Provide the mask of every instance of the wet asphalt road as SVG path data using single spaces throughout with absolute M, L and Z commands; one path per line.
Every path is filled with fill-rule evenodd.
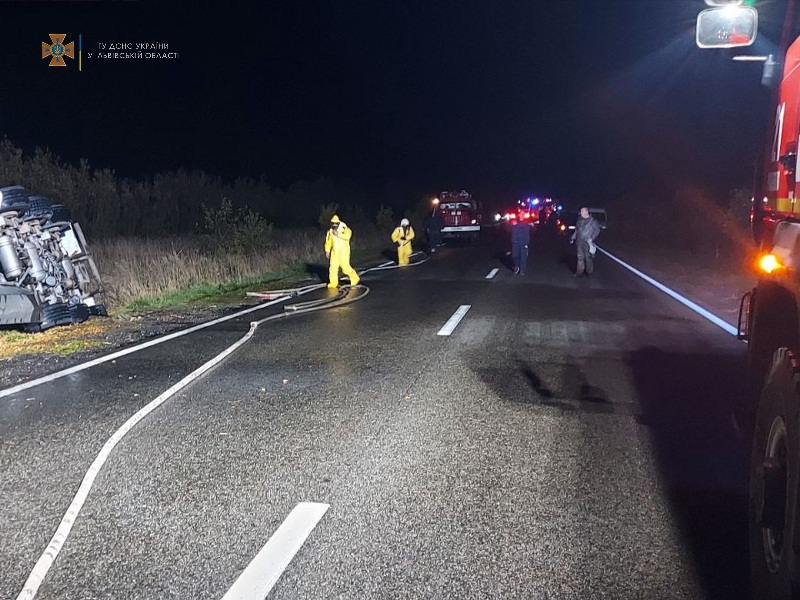
M 330 508 L 272 590 L 270 598 L 725 598 L 747 598 L 745 448 L 736 441 L 729 420 L 731 405 L 745 387 L 742 344 L 601 256 L 592 279 L 573 279 L 558 246 L 538 241 L 525 277 L 513 276 L 504 264 L 505 233 L 497 230 L 474 246 L 445 248 L 423 265 L 365 275 L 369 296 L 347 306 L 265 324 L 239 352 L 148 416 L 114 449 L 37 598 L 220 598 L 298 502 L 326 502 Z M 244 335 L 252 314 L 0 400 L 0 598 L 14 598 L 49 541 L 91 462 L 108 437 L 132 414 L 192 370 Z M 436 333 L 461 304 L 472 307 L 449 338 Z M 485 276 L 495 266 L 501 270 L 492 281 Z

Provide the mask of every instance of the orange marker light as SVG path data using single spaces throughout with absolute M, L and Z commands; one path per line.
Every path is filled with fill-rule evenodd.
M 771 273 L 776 270 L 782 266 L 774 254 L 767 254 L 762 257 L 759 261 L 759 267 L 767 273 Z

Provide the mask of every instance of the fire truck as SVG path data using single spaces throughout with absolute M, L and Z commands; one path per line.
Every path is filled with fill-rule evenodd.
M 773 90 L 773 121 L 764 155 L 764 174 L 754 196 L 751 217 L 754 235 L 761 250 L 758 284 L 742 298 L 737 335 L 747 342 L 748 366 L 753 388 L 747 412 L 751 415 L 748 519 L 751 580 L 754 598 L 765 600 L 786 600 L 800 598 L 800 506 L 798 491 L 800 487 L 800 207 L 796 201 L 800 192 L 800 172 L 797 168 L 798 141 L 800 137 L 800 17 L 796 14 L 796 0 L 765 6 L 765 11 L 785 10 L 785 19 L 776 53 L 761 57 L 744 50 L 749 60 L 763 60 L 762 82 Z M 758 10 L 739 1 L 705 0 L 711 6 L 697 15 L 696 44 L 703 48 L 743 48 L 754 44 L 758 30 Z
M 481 229 L 481 214 L 478 204 L 465 189 L 458 192 L 443 191 L 438 198 L 438 207 L 441 212 L 443 227 L 441 231 L 443 237 L 468 239 L 466 240 L 473 241 L 478 239 Z

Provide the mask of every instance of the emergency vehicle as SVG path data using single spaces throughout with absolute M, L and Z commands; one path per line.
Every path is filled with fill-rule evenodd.
M 436 200 L 443 220 L 443 227 L 441 231 L 443 237 L 466 239 L 470 241 L 477 240 L 481 230 L 481 215 L 478 204 L 465 189 L 458 192 L 442 192 Z
M 796 0 L 790 0 L 785 4 L 764 4 L 764 11 L 786 10 L 782 37 L 776 53 L 761 57 L 749 54 L 747 59 L 764 61 L 762 82 L 773 89 L 774 115 L 771 140 L 764 149 L 764 176 L 753 200 L 752 215 L 753 231 L 762 250 L 759 279 L 756 287 L 743 297 L 739 313 L 738 337 L 748 342 L 748 363 L 753 389 L 750 403 L 743 411 L 751 416 L 751 455 L 749 471 L 749 551 L 753 597 L 761 600 L 787 600 L 800 597 L 800 504 L 797 499 L 800 482 L 800 209 L 796 202 L 800 181 L 797 165 L 798 141 L 800 137 L 800 15 L 796 16 Z M 738 1 L 706 0 L 707 4 L 717 5 L 698 14 L 696 34 L 697 45 L 703 48 L 737 48 L 749 46 L 756 40 L 759 16 L 757 10 Z

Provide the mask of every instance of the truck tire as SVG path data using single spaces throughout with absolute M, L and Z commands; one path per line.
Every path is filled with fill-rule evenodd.
M 748 361 L 748 373 L 758 390 L 763 390 L 766 379 L 773 364 L 774 352 L 776 348 L 788 347 L 792 348 L 796 347 L 798 326 L 797 303 L 794 293 L 779 285 L 773 284 L 759 284 L 753 297 L 752 318 L 749 328 L 753 334 L 749 340 Z
M 44 306 L 41 310 L 41 323 L 31 324 L 24 327 L 24 331 L 28 333 L 38 333 L 59 325 L 70 325 L 73 321 L 70 306 L 64 303 L 57 303 Z
M 81 304 L 72 305 L 69 308 L 71 319 L 71 323 L 75 324 L 84 322 L 89 319 L 90 315 L 90 310 L 86 305 L 81 303 Z
M 8 212 L 14 212 L 22 215 L 28 208 L 27 191 L 21 186 L 9 186 L 0 188 L 0 214 Z
M 793 355 L 784 347 L 775 352 L 771 370 L 767 377 L 759 405 L 750 463 L 750 486 L 748 514 L 749 528 L 749 548 L 753 597 L 765 600 L 791 600 L 800 598 L 797 579 L 798 555 L 795 550 L 800 542 L 795 530 L 800 524 L 796 522 L 798 478 L 800 471 L 800 443 L 798 399 L 798 385 L 800 381 L 795 373 L 796 365 Z
M 59 204 L 54 204 L 52 207 L 52 214 L 44 226 L 49 229 L 52 228 L 60 230 L 65 230 L 69 228 L 72 221 L 72 215 L 70 209 L 63 205 Z
M 24 216 L 24 220 L 38 220 L 44 223 L 52 216 L 52 204 L 48 197 L 37 195 L 29 195 L 27 199 L 28 203 L 28 209 Z

